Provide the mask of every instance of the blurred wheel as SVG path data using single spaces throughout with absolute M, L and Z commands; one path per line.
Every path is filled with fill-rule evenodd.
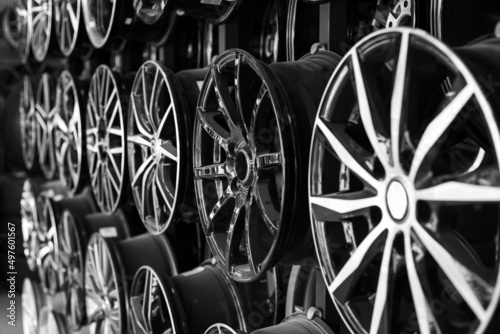
M 310 51 L 311 45 L 319 41 L 319 7 L 314 3 L 313 5 L 305 3 L 299 0 L 292 0 L 288 2 L 286 30 L 286 57 L 287 61 L 295 61 Z M 311 22 L 315 22 L 318 24 L 311 24 Z
M 53 9 L 52 4 L 52 0 L 28 0 L 28 13 L 31 17 L 32 29 L 31 48 L 35 59 L 39 62 L 44 61 L 48 53 L 53 32 L 52 29 Z
M 33 28 L 33 23 L 31 15 L 32 7 L 32 0 L 16 0 L 15 5 L 15 12 L 17 16 L 17 28 L 19 35 L 19 39 L 17 43 L 17 52 L 22 63 L 26 63 L 29 57 L 30 53 L 30 46 L 32 38 Z
M 498 40 L 487 41 L 476 46 L 456 50 L 464 59 L 424 32 L 402 28 L 373 34 L 356 45 L 346 56 L 332 77 L 317 116 L 310 160 L 310 201 L 312 225 L 321 266 L 331 297 L 346 323 L 353 332 L 406 332 L 424 333 L 450 331 L 474 333 L 484 333 L 494 320 L 499 300 L 498 267 L 498 220 L 500 193 L 498 157 L 500 150 L 500 138 L 493 108 L 498 108 L 498 94 L 485 95 L 486 86 L 474 78 L 484 76 L 493 67 L 500 52 Z M 480 230 L 474 222 L 477 218 L 482 222 Z
M 19 103 L 21 136 L 23 157 L 25 165 L 28 170 L 32 170 L 35 164 L 37 148 L 37 121 L 32 84 L 29 76 L 25 75 L 23 77 Z
M 81 0 L 54 0 L 54 10 L 55 32 L 57 41 L 62 54 L 67 57 L 70 56 L 77 45 L 78 38 L 81 33 Z
M 49 308 L 49 306 L 46 306 L 41 309 L 40 314 L 40 324 L 38 334 L 65 334 L 70 332 L 67 329 L 66 324 L 63 317 L 59 314 Z
M 239 334 L 242 332 L 238 332 L 234 330 L 230 327 L 224 324 L 218 323 L 220 324 L 217 324 L 213 325 L 206 330 L 205 334 Z
M 29 278 L 24 278 L 22 286 L 22 325 L 24 334 L 39 334 L 39 319 L 40 312 L 42 308 L 45 304 L 45 296 L 39 285 L 34 281 Z

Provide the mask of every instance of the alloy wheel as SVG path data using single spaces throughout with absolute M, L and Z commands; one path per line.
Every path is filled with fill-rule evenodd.
M 40 311 L 45 304 L 45 300 L 44 295 L 39 285 L 34 281 L 29 278 L 25 278 L 23 281 L 22 290 L 22 325 L 24 334 L 38 334 L 39 322 L 39 317 Z
M 116 1 L 82 0 L 82 7 L 85 23 L 85 25 L 89 39 L 95 48 L 102 48 L 109 40 L 114 25 L 118 15 L 118 4 Z
M 206 334 L 238 334 L 238 332 L 237 332 L 230 327 L 224 324 L 215 324 L 210 327 L 209 327 L 205 333 Z
M 52 34 L 52 25 L 53 13 L 52 0 L 28 0 L 30 10 L 29 15 L 31 15 L 32 28 L 31 49 L 36 60 L 40 62 L 44 61 L 48 53 Z
M 33 23 L 31 13 L 32 0 L 16 0 L 15 7 L 15 12 L 17 16 L 17 30 L 19 35 L 19 39 L 17 42 L 17 52 L 19 56 L 22 63 L 26 63 L 29 57 L 33 30 L 32 25 Z
M 25 165 L 28 170 L 32 170 L 35 164 L 37 147 L 37 133 L 36 135 L 37 127 L 37 121 L 33 91 L 31 81 L 28 75 L 23 76 L 22 86 L 19 103 L 20 115 L 20 122 L 23 157 Z
M 76 46 L 77 41 L 80 31 L 81 9 L 81 0 L 54 0 L 54 12 L 56 36 L 61 51 L 64 56 L 71 55 Z

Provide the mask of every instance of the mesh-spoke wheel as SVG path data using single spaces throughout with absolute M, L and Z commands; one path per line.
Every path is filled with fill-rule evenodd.
M 230 327 L 224 324 L 214 324 L 206 330 L 205 334 L 236 334 L 241 333 L 234 330 Z
M 197 118 L 194 130 L 194 166 L 195 190 L 203 228 L 209 244 L 219 266 L 233 278 L 239 281 L 249 281 L 257 279 L 279 260 L 292 239 L 298 243 L 305 242 L 308 233 L 304 225 L 295 224 L 301 212 L 307 214 L 307 209 L 298 210 L 296 200 L 300 188 L 305 186 L 305 179 L 300 179 L 300 167 L 294 161 L 300 161 L 299 156 L 308 152 L 307 145 L 300 146 L 299 136 L 309 140 L 311 122 L 308 113 L 314 114 L 327 78 L 337 63 L 337 57 L 330 53 L 311 55 L 295 63 L 274 64 L 268 67 L 243 50 L 228 50 L 211 65 L 210 73 L 205 80 L 198 103 Z M 295 117 L 298 117 L 302 133 L 294 137 Z M 294 99 L 301 94 L 308 95 L 308 106 Z M 299 257 L 306 256 L 308 245 Z M 284 208 L 296 208 L 295 214 Z M 289 94 L 281 80 L 288 84 Z M 295 107 L 291 107 L 289 98 L 293 99 Z M 302 233 L 299 241 L 294 236 Z M 309 80 L 314 74 L 317 81 Z M 291 79 L 296 86 L 290 85 Z M 292 250 L 285 255 L 291 256 Z M 311 66 L 301 66 L 306 63 Z
M 29 278 L 24 278 L 22 286 L 22 325 L 24 334 L 38 334 L 39 324 L 39 318 L 40 312 L 45 303 L 45 297 L 39 285 L 34 281 Z
M 35 164 L 37 148 L 36 143 L 37 119 L 36 115 L 34 98 L 32 84 L 29 76 L 25 75 L 23 79 L 19 102 L 21 135 L 24 164 L 28 170 L 32 170 Z
M 52 0 L 28 0 L 29 15 L 31 15 L 32 32 L 31 47 L 35 59 L 40 62 L 44 61 L 48 53 L 52 34 L 52 19 L 53 13 Z
M 52 179 L 56 176 L 57 168 L 55 153 L 54 140 L 57 113 L 57 110 L 55 100 L 55 85 L 50 74 L 44 73 L 41 78 L 37 90 L 35 110 L 36 120 L 36 142 L 38 159 L 43 174 L 46 179 Z
M 80 33 L 81 7 L 81 0 L 54 0 L 54 12 L 56 36 L 59 47 L 63 55 L 67 56 L 71 55 L 76 46 L 79 33 Z
M 64 319 L 61 315 L 57 313 L 48 306 L 46 306 L 41 309 L 39 317 L 40 317 L 39 327 L 38 334 L 64 334 L 69 333 L 66 326 Z
M 188 135 L 184 127 L 186 107 L 178 91 L 179 85 L 173 73 L 163 67 L 159 63 L 148 61 L 141 67 L 136 76 L 132 89 L 127 138 L 128 142 L 130 179 L 135 201 L 142 220 L 149 231 L 156 234 L 163 233 L 175 216 L 175 211 L 183 199 L 184 195 L 179 183 L 186 178 L 181 176 L 188 167 L 188 146 L 181 143 Z
M 373 34 L 356 45 L 347 55 L 331 79 L 316 121 L 310 161 L 310 202 L 314 235 L 321 266 L 331 297 L 349 327 L 356 333 L 394 333 L 398 332 L 427 333 L 458 332 L 483 333 L 495 316 L 500 294 L 498 276 L 498 220 L 500 193 L 498 157 L 500 152 L 500 133 L 488 98 L 473 74 L 456 54 L 437 40 L 418 30 L 398 29 Z M 457 50 L 476 72 L 479 64 L 494 67 L 499 53 L 498 40 L 483 45 Z M 498 109 L 498 94 L 490 99 Z
M 32 27 L 32 23 L 31 10 L 32 0 L 16 0 L 15 7 L 15 12 L 17 16 L 17 29 L 19 36 L 17 43 L 17 52 L 19 56 L 22 63 L 26 63 L 28 59 L 30 52 L 30 47 L 32 36 L 33 31 Z
M 100 65 L 92 77 L 89 90 L 86 117 L 86 136 L 87 158 L 91 186 L 97 203 L 102 212 L 109 213 L 114 212 L 120 204 L 124 193 L 125 182 L 126 155 L 125 122 L 121 97 L 123 88 L 118 82 L 119 78 L 106 65 Z
M 82 98 L 72 75 L 67 71 L 63 71 L 59 77 L 56 89 L 56 102 L 58 113 L 56 117 L 55 138 L 55 154 L 60 178 L 63 184 L 68 190 L 69 194 L 73 195 L 79 191 L 83 184 L 82 180 L 87 169 L 87 165 L 83 150 L 85 146 L 83 132 L 82 118 L 84 117 L 81 112 Z

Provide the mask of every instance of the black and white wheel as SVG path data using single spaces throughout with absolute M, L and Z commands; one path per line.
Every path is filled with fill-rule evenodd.
M 48 306 L 46 306 L 41 309 L 39 317 L 40 318 L 38 334 L 65 334 L 69 333 L 67 328 L 66 323 L 62 315 L 57 313 Z
M 311 308 L 305 313 L 296 313 L 291 315 L 284 319 L 282 323 L 275 326 L 259 329 L 251 333 L 253 334 L 277 334 L 281 333 L 294 334 L 334 334 L 334 331 L 320 318 L 316 314 L 318 310 Z
M 239 6 L 243 0 L 224 0 L 216 2 L 204 3 L 195 0 L 177 1 L 177 14 L 186 15 L 205 20 L 212 24 L 217 25 L 227 22 L 233 18 Z
M 41 310 L 45 304 L 45 296 L 41 288 L 38 283 L 34 281 L 29 278 L 24 278 L 22 286 L 22 322 L 23 334 L 39 334 L 39 318 Z
M 34 58 L 39 62 L 44 61 L 49 51 L 49 49 L 53 32 L 52 30 L 53 10 L 52 0 L 28 0 L 28 13 L 31 17 L 32 34 L 31 41 L 31 47 Z
M 218 323 L 220 324 L 215 324 L 209 327 L 205 332 L 205 334 L 240 334 L 243 332 L 238 332 L 234 330 L 230 327 L 224 324 Z
M 113 30 L 121 10 L 121 5 L 115 1 L 82 0 L 82 10 L 88 36 L 92 44 L 96 48 L 101 48 L 106 45 L 111 38 Z
M 36 120 L 36 142 L 38 161 L 44 177 L 49 180 L 53 179 L 57 174 L 57 167 L 54 142 L 55 135 L 55 131 L 58 109 L 57 111 L 55 100 L 55 82 L 50 73 L 43 73 L 37 89 L 35 110 Z
M 319 20 L 319 9 L 317 3 L 307 4 L 300 0 L 290 0 L 288 3 L 288 7 L 286 25 L 286 57 L 287 61 L 295 61 L 310 51 L 311 46 L 319 41 L 319 25 L 317 23 Z M 310 24 L 311 22 L 315 22 L 316 24 Z
M 58 110 L 56 118 L 55 139 L 55 155 L 57 163 L 59 176 L 63 184 L 68 190 L 71 197 L 82 189 L 87 173 L 87 167 L 86 156 L 84 153 L 85 146 L 84 126 L 83 121 L 85 113 L 82 110 L 83 105 L 81 92 L 78 87 L 72 75 L 69 71 L 63 71 L 59 77 L 56 89 L 56 109 Z
M 301 244 L 303 248 L 300 255 L 290 248 L 286 255 L 291 262 L 311 251 L 312 244 L 307 242 L 307 227 L 298 223 L 300 214 L 307 213 L 307 208 L 299 209 L 300 188 L 306 189 L 305 179 L 301 179 L 300 155 L 308 155 L 308 147 L 300 143 L 309 138 L 313 116 L 320 99 L 320 94 L 339 59 L 334 53 L 320 52 L 293 63 L 277 63 L 268 67 L 243 50 L 227 50 L 213 63 L 203 85 L 198 104 L 194 133 L 194 167 L 195 189 L 202 225 L 211 250 L 219 265 L 230 277 L 239 281 L 254 281 L 280 260 L 289 244 L 296 242 L 294 248 Z M 306 103 L 297 97 L 302 94 L 309 96 Z M 317 80 L 313 82 L 309 78 L 314 75 Z M 313 66 L 301 66 L 308 63 Z M 300 131 L 295 130 L 298 124 Z
M 126 173 L 126 147 L 124 105 L 122 98 L 124 91 L 120 77 L 111 71 L 109 67 L 102 65 L 95 71 L 90 84 L 87 102 L 86 119 L 86 144 L 87 160 L 91 184 L 95 199 L 101 211 L 105 213 L 115 212 L 122 200 L 128 186 L 128 181 Z
M 54 10 L 55 32 L 57 41 L 62 54 L 67 57 L 71 55 L 77 46 L 78 37 L 81 32 L 81 26 L 80 21 L 82 20 L 81 7 L 81 0 L 54 0 Z
M 17 29 L 19 36 L 17 43 L 17 52 L 22 63 L 27 63 L 30 53 L 30 46 L 32 38 L 33 30 L 33 23 L 31 14 L 32 8 L 32 0 L 16 0 L 15 5 L 15 13 L 17 16 Z
M 31 80 L 29 76 L 25 75 L 22 80 L 22 85 L 19 102 L 21 135 L 24 164 L 28 170 L 33 170 L 37 156 L 37 132 L 37 121 L 33 90 Z
M 309 197 L 313 230 L 320 263 L 329 292 L 344 321 L 353 333 L 399 332 L 432 333 L 463 331 L 482 334 L 496 319 L 500 288 L 498 277 L 498 215 L 500 196 L 500 184 L 495 176 L 499 173 L 500 136 L 494 110 L 499 107 L 497 95 L 485 95 L 485 86 L 474 78 L 489 72 L 480 67 L 494 68 L 500 49 L 497 39 L 454 51 L 420 30 L 401 29 L 376 32 L 359 43 L 345 57 L 333 76 L 326 90 L 316 121 L 310 160 L 310 182 Z M 481 228 L 477 228 L 477 221 L 481 221 Z
M 40 246 L 40 242 L 35 227 L 38 223 L 38 211 L 37 201 L 32 181 L 27 178 L 23 186 L 23 190 L 21 198 L 21 218 L 23 238 L 23 246 L 28 268 L 32 271 L 36 271 L 36 259 Z

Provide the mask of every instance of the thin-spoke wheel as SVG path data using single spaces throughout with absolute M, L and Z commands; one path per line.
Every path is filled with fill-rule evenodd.
M 48 306 L 44 306 L 41 310 L 39 315 L 40 319 L 38 334 L 64 334 L 69 333 L 66 326 L 64 319 L 61 315 L 57 313 Z
M 482 84 L 455 53 L 425 32 L 401 28 L 374 33 L 359 43 L 346 55 L 330 81 L 316 120 L 310 159 L 310 181 L 309 198 L 314 236 L 321 267 L 332 299 L 348 327 L 355 333 L 443 333 L 447 332 L 483 333 L 495 318 L 500 295 L 499 268 L 498 221 L 500 194 L 499 170 L 500 134 L 491 103 L 498 109 L 498 94 L 493 97 L 484 94 Z M 491 57 L 482 50 L 488 50 L 498 58 L 499 48 L 496 40 L 474 48 L 457 50 L 475 71 Z
M 156 62 L 148 61 L 141 67 L 136 76 L 132 89 L 129 113 L 127 138 L 128 142 L 130 180 L 135 202 L 143 222 L 148 230 L 155 234 L 163 233 L 173 220 L 184 196 L 180 184 L 181 180 L 181 173 L 189 167 L 187 147 L 180 142 L 188 135 L 183 127 L 186 110 L 182 97 L 178 94 L 179 86 L 174 74 Z
M 238 332 L 234 330 L 230 327 L 224 324 L 218 323 L 220 324 L 215 324 L 210 327 L 206 330 L 205 334 L 238 334 Z
M 58 109 L 57 111 L 55 100 L 55 84 L 50 74 L 44 73 L 41 78 L 37 90 L 35 110 L 36 124 L 36 139 L 37 153 L 40 167 L 45 178 L 49 180 L 53 179 L 56 176 L 57 168 L 54 143 L 55 128 Z
M 118 78 L 107 66 L 101 64 L 97 69 L 92 78 L 89 89 L 86 116 L 86 146 L 88 167 L 90 176 L 90 183 L 97 203 L 101 211 L 105 213 L 113 213 L 119 205 L 124 194 L 125 183 L 126 153 L 125 122 L 121 97 L 123 92 L 117 82 Z
M 36 144 L 37 134 L 36 136 L 37 126 L 37 121 L 32 83 L 29 76 L 25 75 L 23 78 L 19 102 L 21 135 L 24 164 L 28 170 L 32 170 L 35 164 L 37 148 Z
M 39 324 L 39 318 L 40 312 L 45 303 L 45 297 L 39 285 L 34 281 L 29 278 L 24 278 L 22 286 L 22 325 L 24 334 L 38 334 Z
M 33 29 L 32 28 L 32 23 L 33 23 L 31 14 L 32 8 L 31 9 L 32 4 L 31 0 L 16 0 L 15 5 L 15 13 L 17 16 L 17 29 L 19 36 L 17 43 L 17 52 L 22 63 L 26 63 L 29 57 L 30 51 L 30 46 L 32 38 Z
M 58 112 L 56 116 L 55 124 L 55 154 L 60 178 L 63 184 L 68 190 L 69 194 L 73 195 L 79 191 L 83 185 L 84 173 L 87 169 L 86 159 L 84 159 L 83 150 L 85 146 L 82 121 L 83 115 L 81 111 L 82 102 L 82 98 L 72 75 L 67 71 L 63 71 L 59 77 L 56 90 L 56 103 Z
M 29 15 L 31 15 L 32 34 L 31 43 L 31 49 L 36 60 L 40 62 L 44 61 L 48 53 L 52 34 L 52 25 L 53 13 L 52 0 L 28 0 Z
M 120 6 L 117 1 L 87 0 L 82 0 L 82 9 L 88 36 L 92 44 L 96 48 L 101 48 L 108 43 L 114 26 L 118 18 Z
M 56 36 L 59 47 L 63 55 L 67 56 L 71 55 L 76 46 L 79 33 L 80 33 L 81 7 L 81 0 L 54 0 L 54 12 Z

